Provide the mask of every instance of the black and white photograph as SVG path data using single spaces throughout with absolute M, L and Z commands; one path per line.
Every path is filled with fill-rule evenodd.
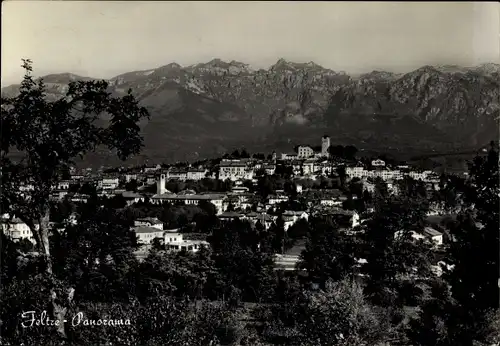
M 0 346 L 500 346 L 500 190 L 499 186 L 500 76 L 500 6 L 498 2 L 231 1 L 2 1 L 0 157 Z

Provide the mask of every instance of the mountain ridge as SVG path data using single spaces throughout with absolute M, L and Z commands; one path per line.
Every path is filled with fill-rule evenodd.
M 328 132 L 338 143 L 351 143 L 372 148 L 395 147 L 403 151 L 413 146 L 422 150 L 446 150 L 458 147 L 476 147 L 498 137 L 498 114 L 500 107 L 500 64 L 484 64 L 474 67 L 446 66 L 425 66 L 407 73 L 395 73 L 377 70 L 356 76 L 334 71 L 312 62 L 300 63 L 280 59 L 267 69 L 254 69 L 244 62 L 213 60 L 184 67 L 175 62 L 153 69 L 123 73 L 108 80 L 110 93 L 122 96 L 130 87 L 142 104 L 152 113 L 150 124 L 141 124 L 146 143 L 144 155 L 156 161 L 165 156 L 164 145 L 176 152 L 169 160 L 191 159 L 218 154 L 235 146 L 245 146 L 249 149 L 260 150 L 280 149 L 280 143 L 293 143 L 312 140 Z M 89 80 L 93 78 L 64 73 L 48 75 L 44 79 L 49 97 L 58 97 L 64 94 L 68 83 L 75 80 Z M 12 85 L 2 89 L 2 94 L 14 94 L 18 86 Z

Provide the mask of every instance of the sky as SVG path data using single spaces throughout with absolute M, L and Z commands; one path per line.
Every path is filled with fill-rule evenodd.
M 1 76 L 3 86 L 19 82 L 23 74 L 20 64 L 22 58 L 31 58 L 36 76 L 67 72 L 98 78 L 109 78 L 125 72 L 151 69 L 174 62 L 184 66 L 219 58 L 226 61 L 236 60 L 250 64 L 253 68 L 268 68 L 280 58 L 296 62 L 315 62 L 325 67 L 354 74 L 380 70 L 406 72 L 428 64 L 452 64 L 471 66 L 487 62 L 500 62 L 500 5 L 495 2 L 484 3 L 474 2 L 283 2 L 199 2 L 177 1 L 162 2 L 126 1 L 27 1 L 14 0 L 2 2 Z

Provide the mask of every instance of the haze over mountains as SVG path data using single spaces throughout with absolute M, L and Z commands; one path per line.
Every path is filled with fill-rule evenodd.
M 326 133 L 330 135 L 334 144 L 352 144 L 364 149 L 413 153 L 477 148 L 498 137 L 498 126 L 500 106 L 500 64 L 486 64 L 472 68 L 453 66 L 426 66 L 405 74 L 376 71 L 359 76 L 350 76 L 343 72 L 336 72 L 313 63 L 296 63 L 281 59 L 268 69 L 254 70 L 243 62 L 215 60 L 186 67 L 173 63 L 151 70 L 125 73 L 108 80 L 110 92 L 121 96 L 130 88 L 151 114 L 151 120 L 140 125 L 146 142 L 143 154 L 130 162 L 136 163 L 190 160 L 212 156 L 243 146 L 251 151 L 290 150 L 298 143 L 317 145 L 320 137 Z M 42 77 L 48 88 L 48 97 L 61 97 L 70 81 L 92 79 L 65 73 Z M 105 152 L 91 158 L 99 164 L 111 164 Z M 16 93 L 19 85 L 13 85 L 2 89 L 2 94 L 11 95 Z

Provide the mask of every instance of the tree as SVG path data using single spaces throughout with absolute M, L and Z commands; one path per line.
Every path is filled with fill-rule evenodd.
M 297 301 L 295 311 L 295 324 L 296 336 L 293 344 L 299 345 L 374 345 L 382 341 L 386 338 L 383 320 L 378 313 L 365 299 L 361 286 L 354 281 L 346 279 L 336 283 L 328 282 L 323 290 L 306 292 L 303 298 Z
M 114 150 L 121 160 L 139 152 L 142 144 L 137 123 L 143 118 L 149 116 L 145 108 L 139 106 L 131 91 L 124 97 L 113 97 L 107 90 L 108 84 L 104 81 L 71 82 L 64 96 L 54 101 L 47 100 L 43 80 L 35 81 L 31 75 L 32 69 L 31 60 L 23 60 L 23 67 L 26 73 L 20 86 L 19 95 L 12 97 L 2 97 L 1 112 L 2 129 L 0 165 L 2 169 L 2 191 L 1 202 L 3 211 L 20 218 L 30 227 L 45 264 L 45 271 L 48 276 L 52 276 L 52 264 L 49 240 L 49 197 L 52 189 L 62 178 L 62 172 L 74 165 L 74 159 L 81 157 L 101 146 Z M 60 321 L 64 320 L 65 310 L 62 303 L 72 298 L 75 289 L 69 289 L 69 295 L 64 298 L 56 295 L 53 289 L 49 295 L 55 317 Z M 110 120 L 104 127 L 99 118 L 104 113 L 110 114 Z M 64 325 L 61 321 L 59 329 L 60 335 L 65 335 Z M 19 161 L 11 158 L 15 151 L 22 157 Z
M 492 143 L 491 148 L 486 157 L 477 156 L 469 166 L 469 178 L 465 185 L 464 204 L 469 207 L 459 215 L 456 225 L 452 230 L 453 240 L 450 246 L 449 254 L 447 262 L 455 267 L 445 273 L 445 277 L 451 286 L 452 297 L 456 300 L 457 309 L 456 314 L 461 317 L 449 327 L 453 329 L 454 341 L 464 344 L 470 343 L 474 340 L 482 341 L 484 337 L 484 326 L 489 324 L 488 318 L 494 310 L 498 310 L 499 298 L 498 286 L 499 266 L 498 260 L 500 191 L 499 186 L 499 158 L 498 151 Z
M 240 159 L 241 157 L 240 153 L 238 149 L 236 149 L 232 152 L 231 157 L 231 158 L 236 159 Z
M 349 145 L 344 148 L 344 155 L 347 160 L 355 160 L 356 154 L 358 151 L 358 150 L 355 146 Z
M 214 299 L 219 299 L 223 297 L 231 297 L 245 301 L 256 302 L 268 296 L 272 281 L 274 269 L 274 262 L 271 255 L 258 250 L 260 239 L 255 229 L 247 222 L 235 220 L 223 224 L 220 228 L 215 230 L 209 239 L 214 255 L 213 257 L 217 271 L 217 279 L 214 285 Z
M 344 158 L 344 147 L 341 145 L 331 145 L 328 150 L 330 155 L 335 158 Z
M 249 158 L 250 158 L 250 154 L 246 151 L 247 150 L 243 148 L 240 153 L 240 158 L 244 159 Z
M 301 239 L 305 238 L 311 230 L 310 231 L 310 226 L 308 221 L 306 219 L 302 218 L 296 222 L 296 223 L 289 227 L 288 231 L 287 232 L 289 237 L 294 240 Z
M 402 283 L 409 282 L 414 284 L 417 279 L 431 276 L 430 266 L 432 260 L 431 243 L 421 240 L 417 241 L 412 237 L 413 232 L 421 234 L 425 225 L 424 221 L 427 209 L 424 203 L 418 199 L 394 196 L 390 196 L 385 199 L 379 199 L 376 206 L 374 216 L 363 225 L 364 233 L 357 257 L 365 259 L 367 263 L 363 264 L 361 268 L 366 277 L 366 286 L 365 291 L 374 302 L 381 305 L 390 306 L 397 303 L 403 304 L 415 299 L 414 295 L 401 295 Z
M 310 276 L 312 281 L 324 286 L 328 280 L 338 281 L 347 276 L 353 277 L 356 272 L 356 261 L 353 255 L 356 245 L 352 237 L 341 233 L 336 225 L 328 218 L 315 218 L 310 221 L 310 231 L 308 234 L 305 250 L 301 253 L 301 260 L 298 266 L 307 270 Z
M 123 217 L 123 214 L 111 207 L 105 205 L 103 200 L 90 200 L 89 202 L 80 206 L 77 211 L 78 216 L 76 225 L 67 225 L 63 231 L 53 234 L 51 241 L 54 274 L 70 283 L 75 289 L 80 299 L 98 301 L 127 301 L 134 289 L 134 271 L 137 265 L 137 261 L 133 253 L 137 248 L 137 244 L 135 232 L 131 230 L 132 223 Z
M 346 171 L 346 167 L 343 165 L 339 165 L 341 166 L 337 166 L 336 170 L 336 174 L 337 173 L 341 183 L 341 186 L 345 186 L 345 182 L 347 177 Z
M 138 188 L 138 185 L 137 180 L 133 179 L 131 180 L 125 184 L 125 188 L 127 191 L 131 191 L 136 192 Z

